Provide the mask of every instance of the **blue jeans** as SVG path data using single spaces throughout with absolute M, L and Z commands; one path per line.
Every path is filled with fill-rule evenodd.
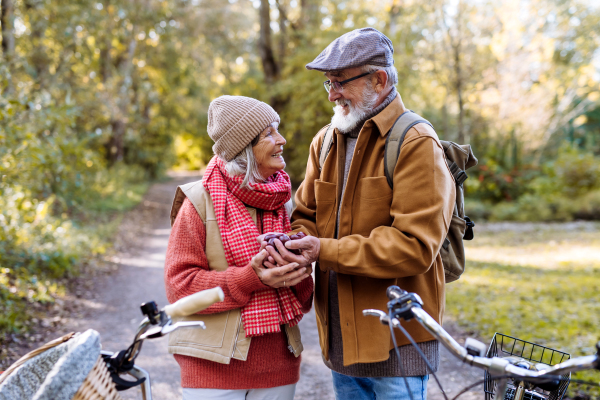
M 336 400 L 410 400 L 403 377 L 379 377 L 361 378 L 353 377 L 337 373 L 332 371 L 334 391 Z M 410 391 L 414 400 L 426 400 L 427 386 L 429 375 L 424 376 L 406 377 Z

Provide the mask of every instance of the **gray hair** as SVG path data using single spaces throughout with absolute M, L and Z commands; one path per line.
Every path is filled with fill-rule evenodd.
M 231 176 L 244 175 L 244 179 L 242 182 L 241 186 L 252 189 L 251 185 L 264 182 L 266 178 L 265 178 L 259 173 L 257 161 L 252 148 L 259 142 L 260 133 L 231 161 L 227 161 L 222 159 L 225 163 L 226 172 Z M 273 122 L 268 126 L 278 127 L 278 122 Z
M 246 148 L 239 153 L 234 159 L 225 163 L 226 172 L 231 176 L 244 175 L 244 179 L 242 182 L 241 186 L 251 189 L 251 185 L 253 185 L 264 181 L 264 178 L 260 174 L 258 170 L 258 165 L 253 150 L 253 145 L 251 142 Z
M 392 65 L 388 67 L 382 67 L 374 65 L 365 65 L 361 67 L 362 72 L 373 72 L 378 70 L 382 70 L 386 72 L 387 76 L 388 76 L 387 87 L 395 86 L 398 82 L 398 73 L 396 67 Z

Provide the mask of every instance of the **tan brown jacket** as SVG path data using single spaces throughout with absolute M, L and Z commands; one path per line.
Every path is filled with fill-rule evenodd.
M 169 334 L 168 349 L 169 353 L 196 357 L 224 364 L 229 364 L 232 358 L 244 361 L 247 359 L 251 341 L 251 337 L 246 337 L 241 317 L 241 309 L 236 309 L 228 311 L 212 314 L 193 315 L 187 317 L 173 318 L 173 322 L 184 321 L 203 321 L 207 329 L 191 328 L 179 329 Z M 210 270 L 224 271 L 229 267 L 227 263 L 222 240 L 210 194 L 204 187 L 201 180 L 179 186 L 176 192 L 171 212 L 171 226 L 175 221 L 176 217 L 186 197 L 190 200 L 205 225 L 206 233 L 206 242 L 205 251 Z M 286 323 L 285 330 L 288 340 L 288 347 L 297 358 L 303 350 L 299 326 L 290 327 Z M 246 207 L 255 223 L 257 220 L 256 209 L 250 207 Z
M 292 216 L 292 228 L 319 237 L 321 246 L 316 275 L 315 306 L 322 353 L 328 359 L 329 328 L 328 293 L 329 270 L 336 271 L 337 277 L 344 365 L 385 361 L 393 345 L 388 327 L 381 325 L 376 318 L 362 316 L 362 310 L 367 308 L 386 309 L 386 287 L 395 284 L 406 290 L 418 293 L 424 301 L 424 309 L 441 324 L 444 309 L 445 295 L 444 271 L 439 251 L 448 231 L 455 200 L 455 184 L 446 164 L 442 147 L 434 130 L 426 124 L 418 124 L 409 130 L 402 145 L 400 158 L 394 171 L 393 192 L 389 187 L 384 172 L 384 148 L 387 135 L 396 119 L 406 110 L 399 95 L 382 112 L 365 123 L 358 137 L 342 200 L 341 194 L 345 160 L 345 141 L 336 130 L 331 150 L 319 173 L 319 153 L 326 128 L 322 129 L 312 141 L 305 178 L 296 194 L 296 209 Z M 402 323 L 418 343 L 434 339 L 415 322 Z M 399 332 L 396 337 L 400 346 L 410 342 Z M 339 239 L 334 238 L 339 203 Z

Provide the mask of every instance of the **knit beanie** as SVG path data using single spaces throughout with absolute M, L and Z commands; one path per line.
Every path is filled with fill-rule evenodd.
M 210 103 L 208 111 L 208 134 L 215 143 L 213 147 L 214 153 L 227 161 L 231 161 L 265 129 L 274 122 L 280 123 L 280 117 L 273 108 L 265 103 L 249 97 L 224 95 L 215 99 Z

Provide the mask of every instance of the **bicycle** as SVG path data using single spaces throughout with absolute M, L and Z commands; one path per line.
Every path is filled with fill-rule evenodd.
M 487 400 L 495 399 L 514 400 L 561 400 L 566 391 L 570 380 L 570 373 L 587 370 L 600 370 L 600 342 L 596 345 L 597 354 L 579 357 L 567 360 L 551 366 L 543 363 L 535 363 L 523 356 L 523 350 L 520 356 L 512 355 L 505 357 L 498 357 L 498 340 L 495 336 L 489 348 L 483 343 L 471 338 L 467 339 L 464 348 L 447 332 L 422 308 L 423 302 L 417 294 L 405 291 L 396 286 L 391 286 L 387 289 L 388 303 L 388 312 L 374 309 L 363 309 L 363 316 L 378 316 L 381 323 L 390 327 L 393 341 L 397 352 L 397 346 L 393 328 L 401 330 L 408 338 L 427 364 L 430 371 L 434 371 L 424 355 L 414 341 L 402 326 L 400 320 L 408 321 L 414 318 L 452 354 L 463 362 L 484 370 L 486 375 L 484 380 L 471 385 L 459 393 L 454 399 L 458 398 L 472 388 L 483 383 Z M 432 374 L 446 400 L 448 398 L 435 374 Z
M 0 377 L 0 399 L 21 399 L 28 398 L 53 399 L 64 398 L 65 393 L 75 392 L 67 399 L 78 400 L 106 399 L 120 400 L 118 392 L 140 386 L 143 400 L 152 400 L 150 376 L 148 372 L 134 363 L 140 353 L 144 340 L 159 338 L 181 328 L 206 328 L 202 321 L 190 321 L 173 323 L 172 318 L 195 314 L 224 299 L 224 293 L 219 286 L 183 298 L 159 310 L 154 301 L 143 303 L 140 308 L 144 317 L 137 329 L 132 344 L 126 349 L 118 352 L 100 351 L 99 332 L 89 330 L 81 334 L 70 333 L 47 344 L 27 354 L 10 366 Z M 34 383 L 34 388 L 22 387 L 38 376 L 40 368 L 48 369 L 47 374 Z M 89 369 L 83 368 L 85 373 L 84 380 L 76 379 L 79 372 L 72 369 L 86 364 L 94 366 Z M 135 380 L 123 379 L 128 375 Z M 68 376 L 70 372 L 76 377 Z M 94 359 L 87 360 L 88 356 Z

